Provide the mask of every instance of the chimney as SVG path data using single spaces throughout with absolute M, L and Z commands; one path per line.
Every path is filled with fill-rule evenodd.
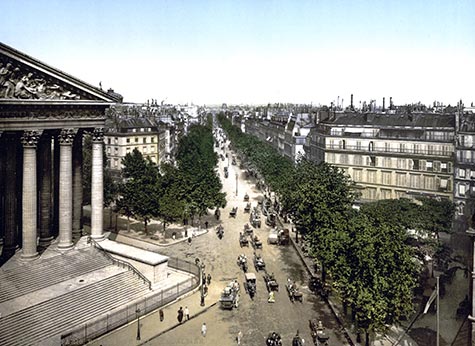
M 350 109 L 353 110 L 353 94 L 351 94 Z
M 390 110 L 394 109 L 393 108 L 392 96 L 391 98 L 390 96 Z
M 383 97 L 382 113 L 383 112 L 385 112 L 385 97 Z

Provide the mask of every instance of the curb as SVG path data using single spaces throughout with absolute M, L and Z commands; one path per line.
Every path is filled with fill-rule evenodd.
M 110 233 L 122 236 L 140 241 L 154 245 L 160 247 L 165 247 L 165 248 L 188 240 L 188 238 L 184 238 L 177 240 L 174 241 L 170 243 L 164 244 L 157 243 L 156 241 L 147 239 L 141 239 L 133 236 L 129 234 L 126 234 L 118 232 L 111 231 Z M 207 234 L 209 231 L 209 229 L 206 229 L 202 232 L 194 237 L 198 237 Z

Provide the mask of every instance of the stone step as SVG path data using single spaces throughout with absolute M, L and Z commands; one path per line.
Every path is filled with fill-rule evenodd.
M 29 267 L 19 268 L 0 273 L 0 282 L 5 283 L 0 294 L 0 303 L 26 294 L 55 284 L 76 277 L 77 277 L 112 264 L 107 258 L 97 253 L 86 251 L 77 251 L 75 255 L 61 256 L 54 256 L 54 261 L 47 259 L 47 266 L 40 264 Z
M 465 319 L 460 328 L 454 340 L 451 345 L 454 346 L 466 346 L 470 345 L 470 332 L 471 334 L 470 328 L 471 330 L 470 323 L 467 317 Z
M 130 271 L 126 271 L 104 280 L 95 283 L 45 302 L 28 308 L 0 319 L 0 339 L 3 345 L 34 344 L 42 340 L 66 331 L 91 319 L 138 298 L 148 293 L 148 287 L 144 284 Z

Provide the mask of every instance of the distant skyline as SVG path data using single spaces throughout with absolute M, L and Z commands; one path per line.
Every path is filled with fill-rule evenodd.
M 475 0 L 383 0 L 379 1 L 349 0 L 270 1 L 264 0 L 221 1 L 181 0 L 129 1 L 113 0 L 45 0 L 41 1 L 3 0 L 0 5 L 2 16 L 0 41 L 47 64 L 95 86 L 101 82 L 104 89 L 111 88 L 123 95 L 126 102 L 145 102 L 149 99 L 171 103 L 218 104 L 263 104 L 279 102 L 326 104 L 343 100 L 343 106 L 349 105 L 350 95 L 354 93 L 354 102 L 375 100 L 379 106 L 385 96 L 387 106 L 391 95 L 395 104 L 420 102 L 427 104 L 438 101 L 454 105 L 461 98 L 467 106 L 475 100 Z

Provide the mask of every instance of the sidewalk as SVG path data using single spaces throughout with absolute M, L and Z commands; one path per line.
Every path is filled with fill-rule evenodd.
M 177 312 L 179 308 L 187 306 L 190 312 L 190 319 L 195 318 L 217 304 L 219 300 L 222 289 L 218 282 L 211 282 L 209 287 L 207 296 L 205 298 L 205 306 L 200 306 L 200 300 L 201 293 L 199 288 L 192 292 L 167 305 L 162 308 L 164 319 L 160 321 L 159 309 L 140 318 L 140 331 L 138 331 L 137 324 L 137 320 L 100 337 L 86 344 L 86 345 L 103 346 L 132 345 L 144 345 L 158 336 L 180 326 L 180 324 L 177 319 Z M 184 318 L 182 324 L 187 323 Z M 138 341 L 138 334 L 141 336 Z

